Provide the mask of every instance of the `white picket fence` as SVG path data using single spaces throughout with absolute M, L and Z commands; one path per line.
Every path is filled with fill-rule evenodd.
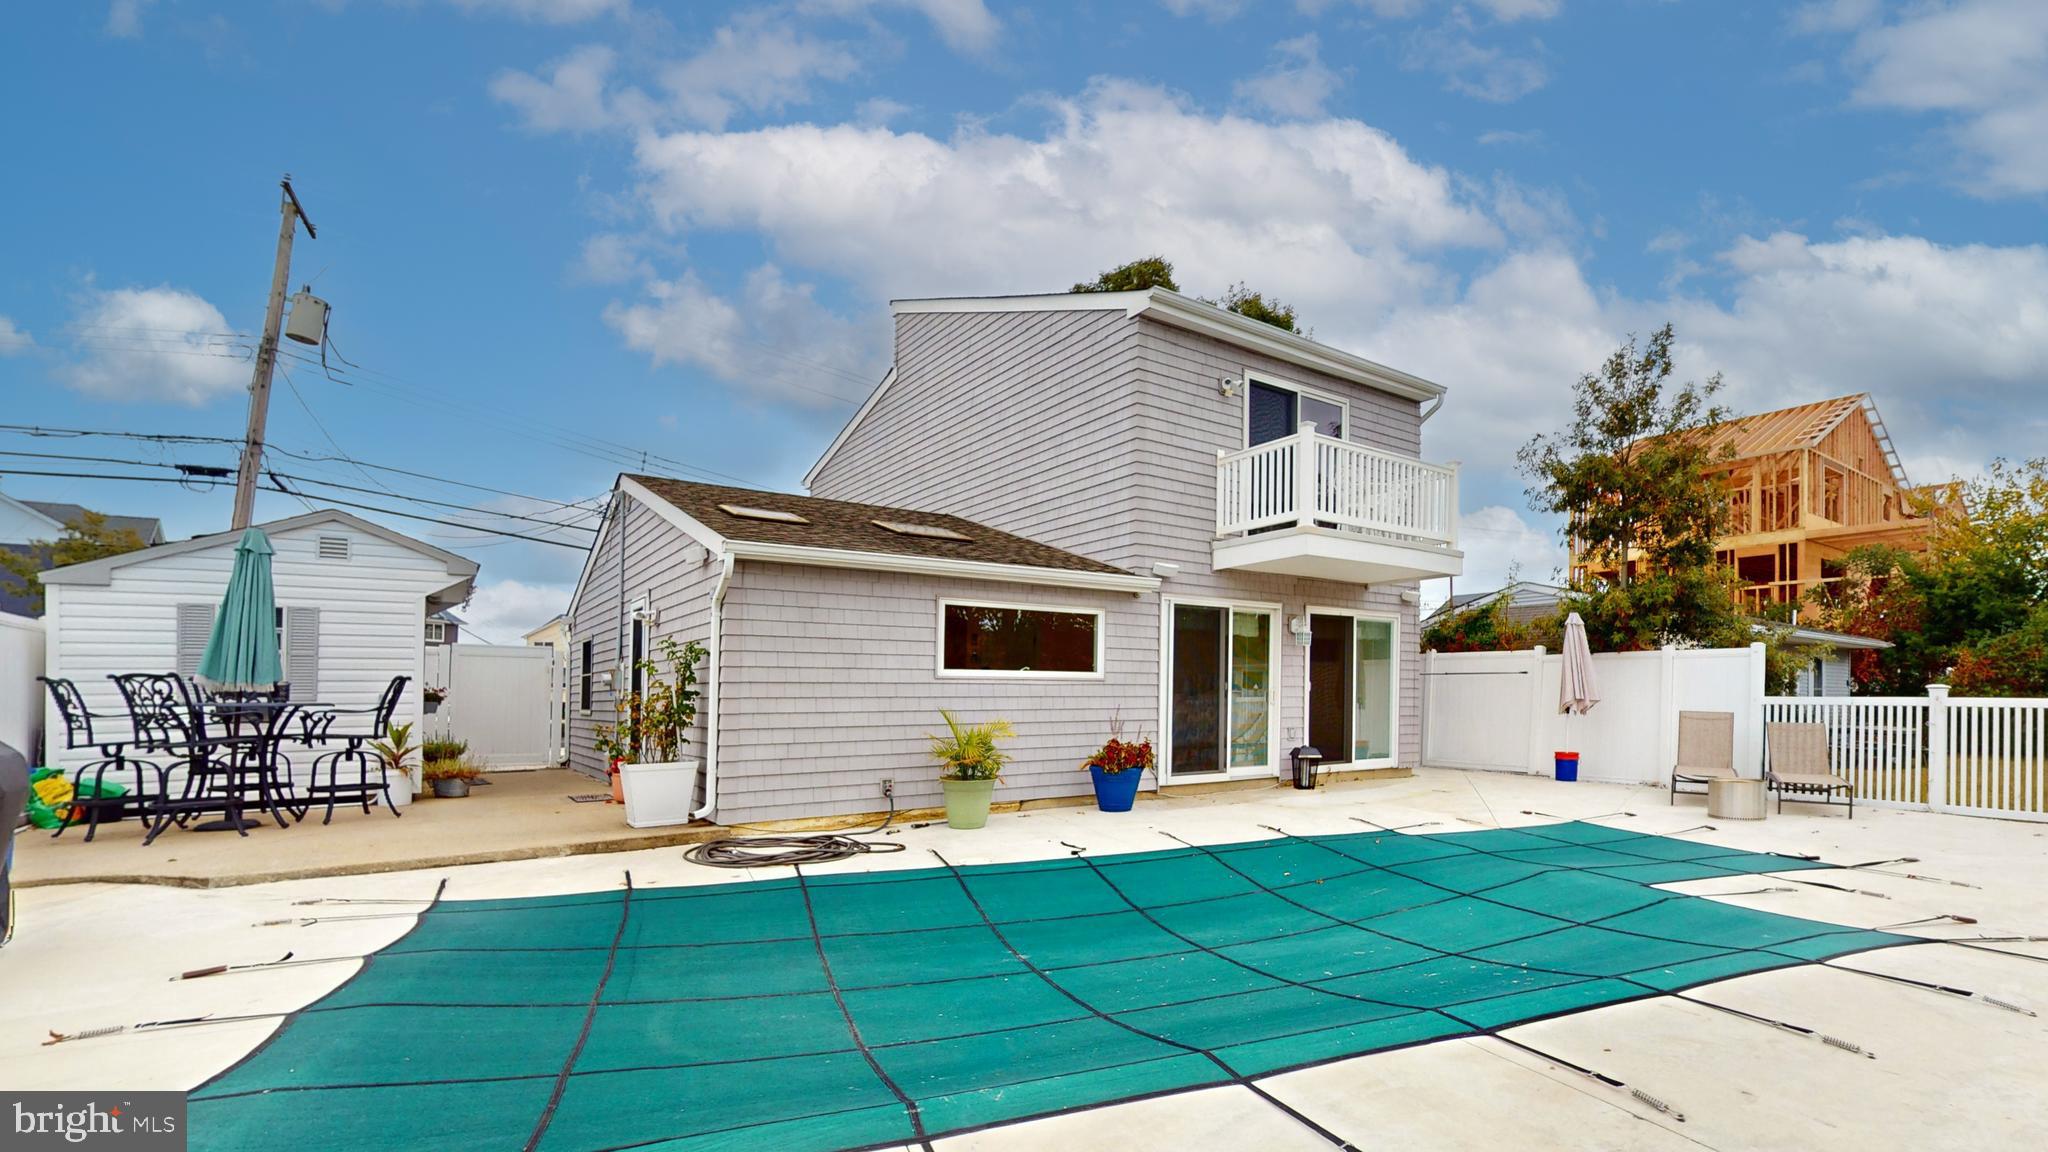
M 1762 703 L 1765 722 L 1818 722 L 1828 728 L 1831 765 L 1856 784 L 1858 800 L 1881 806 L 1997 817 L 2048 821 L 2048 699 L 1952 698 L 1946 686 L 1933 685 L 1926 696 L 1816 699 L 1769 698 Z

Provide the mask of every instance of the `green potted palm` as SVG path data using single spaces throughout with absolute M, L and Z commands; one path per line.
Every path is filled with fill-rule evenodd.
M 998 744 L 1014 734 L 1009 722 L 999 719 L 964 727 L 942 708 L 949 732 L 930 736 L 932 756 L 944 766 L 941 777 L 949 828 L 978 829 L 986 826 L 994 788 L 1009 755 Z
M 415 780 L 412 759 L 420 748 L 411 741 L 413 723 L 390 724 L 387 739 L 372 742 L 370 748 L 385 762 L 385 780 L 390 787 L 392 807 L 396 808 L 410 805 L 421 784 Z

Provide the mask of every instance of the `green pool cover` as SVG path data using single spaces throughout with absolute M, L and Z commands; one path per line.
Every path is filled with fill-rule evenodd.
M 288 1019 L 265 1046 L 191 1095 L 192 1146 L 213 1149 L 734 1149 L 793 1152 L 899 1145 L 1019 1119 L 1266 1076 L 1283 1070 L 1515 1024 L 1915 939 L 1740 908 L 1651 888 L 1658 883 L 1825 866 L 1582 823 L 1440 835 L 1371 832 L 1004 865 L 936 868 L 523 899 L 440 902 L 338 990 Z

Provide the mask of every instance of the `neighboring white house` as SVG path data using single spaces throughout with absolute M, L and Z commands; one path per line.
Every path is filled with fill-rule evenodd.
M 283 666 L 294 700 L 354 708 L 373 706 L 395 675 L 412 680 L 396 717 L 401 721 L 418 718 L 428 616 L 468 599 L 477 570 L 476 562 L 341 511 L 324 510 L 261 525 L 275 549 L 272 568 Z M 119 715 L 124 709 L 109 675 L 132 672 L 196 672 L 231 571 L 239 531 L 204 536 L 44 572 L 47 676 L 74 680 L 93 711 Z M 73 766 L 86 754 L 63 752 L 62 723 L 51 705 L 46 712 L 50 762 Z

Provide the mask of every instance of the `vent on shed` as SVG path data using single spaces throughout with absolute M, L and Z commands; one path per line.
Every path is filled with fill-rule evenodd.
M 317 545 L 317 554 L 320 559 L 346 561 L 350 559 L 350 539 L 343 536 L 320 536 Z
M 799 514 L 781 510 L 725 503 L 718 504 L 720 510 L 735 517 L 763 521 L 800 524 L 809 524 L 811 520 Z

